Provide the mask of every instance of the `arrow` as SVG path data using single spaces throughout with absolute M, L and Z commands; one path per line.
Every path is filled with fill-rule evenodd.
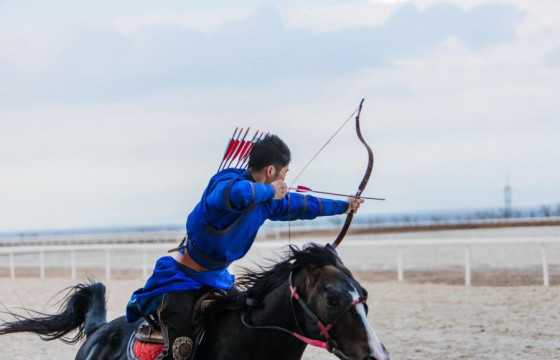
M 337 193 L 321 191 L 313 190 L 310 188 L 303 186 L 298 185 L 295 189 L 292 187 L 288 189 L 291 190 L 298 192 L 296 193 L 302 193 L 309 192 L 323 194 L 337 196 L 349 197 L 365 199 L 372 200 L 378 200 L 383 201 L 387 199 L 383 198 L 372 197 L 356 196 Z
M 259 136 L 249 145 L 243 157 L 243 161 L 241 163 L 241 168 L 245 168 L 248 164 L 248 160 L 251 153 L 256 143 L 260 141 L 263 137 L 263 134 L 265 138 L 271 133 L 267 132 L 265 136 L 264 133 L 265 132 L 261 132 Z
M 239 127 L 236 127 L 233 134 L 228 143 L 224 152 L 224 155 L 222 160 L 219 166 L 218 171 L 220 171 L 225 162 L 231 157 L 231 155 L 236 147 L 238 142 L 237 141 L 237 140 L 243 129 L 242 127 L 241 130 L 238 134 L 237 135 L 238 128 Z M 236 133 L 237 137 L 236 139 Z
M 240 153 L 238 157 L 238 160 L 235 167 L 239 167 L 241 163 L 245 160 L 246 156 L 248 156 L 253 145 L 259 134 L 259 130 L 257 130 L 250 141 L 246 141 L 243 145 L 241 149 Z
M 241 150 L 241 149 L 245 143 L 245 139 L 250 129 L 250 127 L 248 127 L 245 132 L 244 134 L 238 142 L 238 143 L 234 152 L 233 155 L 229 161 L 230 162 L 223 166 L 226 168 L 230 167 L 233 161 L 238 157 Z

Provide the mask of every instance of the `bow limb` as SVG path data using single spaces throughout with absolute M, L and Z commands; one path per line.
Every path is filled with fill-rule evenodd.
M 371 149 L 364 139 L 361 132 L 359 120 L 364 100 L 363 98 L 360 103 L 358 112 L 355 119 L 356 129 L 356 133 L 360 141 L 365 147 L 368 153 L 368 163 L 366 171 L 355 195 L 356 197 L 360 196 L 366 187 L 373 169 L 374 161 L 374 157 L 373 153 Z M 331 245 L 334 249 L 338 246 L 345 236 L 348 230 L 353 219 L 354 213 L 352 210 L 347 216 L 343 227 L 337 237 Z

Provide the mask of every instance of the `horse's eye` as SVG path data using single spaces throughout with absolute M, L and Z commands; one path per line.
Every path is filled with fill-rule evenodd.
M 328 306 L 334 307 L 339 305 L 339 298 L 335 296 L 330 295 L 326 298 Z

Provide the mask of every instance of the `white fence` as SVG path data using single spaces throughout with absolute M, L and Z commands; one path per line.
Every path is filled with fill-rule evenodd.
M 424 246 L 441 247 L 446 246 L 461 247 L 464 252 L 464 281 L 467 286 L 471 285 L 471 266 L 472 260 L 471 247 L 482 245 L 495 245 L 506 246 L 515 244 L 530 245 L 540 248 L 540 261 L 542 265 L 542 277 L 544 286 L 550 286 L 549 267 L 547 260 L 547 246 L 560 247 L 560 238 L 555 236 L 547 237 L 525 238 L 520 237 L 502 238 L 464 238 L 442 239 L 410 239 L 370 240 L 346 239 L 338 250 L 350 251 L 354 248 L 391 248 L 395 251 L 396 275 L 399 282 L 404 281 L 406 265 L 403 260 L 403 250 Z M 45 261 L 45 254 L 54 253 L 68 254 L 63 256 L 64 262 L 68 263 L 69 256 L 69 274 L 73 280 L 77 277 L 77 253 L 87 253 L 100 252 L 104 253 L 104 259 L 105 279 L 110 280 L 113 267 L 113 255 L 119 252 L 142 254 L 139 261 L 143 279 L 147 277 L 153 266 L 153 262 L 148 260 L 148 253 L 157 252 L 158 257 L 177 244 L 175 243 L 139 244 L 61 245 L 41 246 L 24 246 L 4 247 L 0 248 L 0 258 L 8 256 L 9 272 L 11 279 L 16 279 L 17 270 L 15 258 L 19 256 L 32 255 L 39 257 L 38 264 L 32 262 L 39 270 L 39 277 L 46 278 L 45 268 L 48 267 Z M 261 251 L 277 250 L 286 245 L 288 241 L 256 241 L 252 251 Z M 302 245 L 309 240 L 299 240 L 290 242 L 296 245 Z M 136 268 L 138 256 L 129 255 L 134 261 Z M 58 261 L 56 265 L 60 266 L 63 262 Z M 118 264 L 122 269 L 125 264 Z

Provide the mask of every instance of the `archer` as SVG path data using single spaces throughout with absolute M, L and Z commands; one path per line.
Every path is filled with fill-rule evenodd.
M 254 143 L 248 156 L 248 169 L 226 168 L 212 177 L 200 201 L 189 215 L 186 224 L 187 235 L 177 249 L 179 253 L 175 257 L 165 256 L 157 260 L 153 273 L 144 286 L 134 292 L 127 306 L 127 321 L 132 322 L 142 317 L 156 319 L 161 327 L 164 343 L 164 349 L 157 359 L 173 360 L 185 360 L 189 358 L 193 347 L 191 321 L 191 311 L 196 300 L 210 289 L 231 289 L 235 277 L 227 271 L 230 264 L 244 256 L 249 250 L 261 225 L 268 219 L 278 221 L 288 221 L 300 219 L 313 219 L 319 216 L 328 216 L 355 213 L 364 199 L 350 196 L 346 201 L 327 199 L 296 193 L 289 193 L 285 179 L 291 159 L 290 148 L 276 135 L 268 135 Z

